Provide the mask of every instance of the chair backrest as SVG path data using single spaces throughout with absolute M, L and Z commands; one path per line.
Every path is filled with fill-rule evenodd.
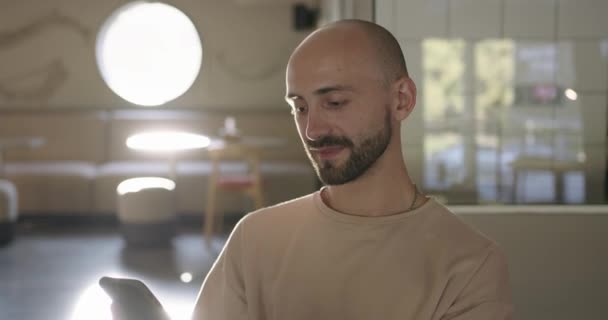
M 210 158 L 212 162 L 212 172 L 220 176 L 221 174 L 220 164 L 224 161 L 233 161 L 244 162 L 247 166 L 247 173 L 256 178 L 260 178 L 260 173 L 259 154 L 256 148 L 244 144 L 237 141 L 233 142 L 228 142 L 214 145 L 209 147 L 208 152 Z

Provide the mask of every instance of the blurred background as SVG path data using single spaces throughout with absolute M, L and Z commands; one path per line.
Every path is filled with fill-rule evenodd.
M 109 299 L 96 284 L 102 274 L 144 279 L 175 319 L 188 319 L 199 288 L 233 226 L 247 212 L 314 192 L 321 186 L 304 153 L 288 106 L 284 101 L 284 70 L 291 51 L 316 27 L 339 19 L 354 18 L 374 21 L 390 30 L 401 44 L 411 76 L 418 87 L 417 107 L 402 127 L 404 160 L 417 186 L 499 243 L 508 255 L 517 319 L 605 319 L 604 301 L 608 296 L 608 231 L 606 134 L 608 87 L 608 2 L 599 0 L 175 0 L 164 1 L 0 0 L 0 271 L 0 319 L 109 319 Z

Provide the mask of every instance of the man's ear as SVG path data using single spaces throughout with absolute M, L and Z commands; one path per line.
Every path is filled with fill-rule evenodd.
M 416 86 L 412 79 L 406 76 L 405 76 L 397 80 L 395 84 L 397 93 L 397 104 L 395 108 L 395 116 L 396 120 L 400 121 L 406 119 L 409 115 L 414 109 L 416 102 L 417 91 Z

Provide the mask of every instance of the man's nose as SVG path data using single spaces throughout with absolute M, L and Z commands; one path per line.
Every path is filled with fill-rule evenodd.
M 311 141 L 315 141 L 322 137 L 327 136 L 330 132 L 330 127 L 328 122 L 321 110 L 314 110 L 311 108 L 308 113 L 307 117 L 306 134 L 306 138 Z

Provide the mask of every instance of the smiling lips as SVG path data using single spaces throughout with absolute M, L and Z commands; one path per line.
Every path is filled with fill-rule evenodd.
M 341 146 L 331 146 L 327 147 L 315 148 L 310 148 L 310 151 L 319 155 L 320 160 L 325 160 L 333 158 L 337 156 L 345 147 Z

